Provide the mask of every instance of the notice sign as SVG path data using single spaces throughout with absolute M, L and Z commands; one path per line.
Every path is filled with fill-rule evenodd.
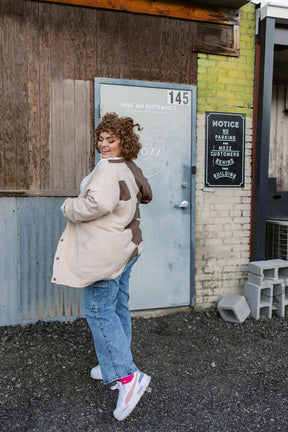
M 232 114 L 228 113 L 206 112 L 206 132 L 205 187 L 244 187 L 244 162 L 245 140 L 245 114 Z

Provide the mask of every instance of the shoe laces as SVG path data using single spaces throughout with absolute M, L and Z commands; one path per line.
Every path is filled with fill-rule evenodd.
M 111 387 L 111 390 L 120 390 L 122 388 L 123 384 L 119 381 L 117 381 L 115 385 Z

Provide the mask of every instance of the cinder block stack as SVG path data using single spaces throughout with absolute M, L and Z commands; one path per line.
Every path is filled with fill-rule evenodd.
M 245 296 L 251 311 L 251 316 L 258 320 L 261 317 L 267 317 L 271 319 L 274 310 L 279 317 L 284 317 L 287 309 L 288 311 L 288 261 L 277 259 L 272 260 L 250 262 L 248 265 L 248 282 L 245 283 Z

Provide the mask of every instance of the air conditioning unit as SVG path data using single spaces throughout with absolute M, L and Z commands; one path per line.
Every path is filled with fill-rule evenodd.
M 265 254 L 266 260 L 271 259 L 279 259 L 288 260 L 288 218 L 279 218 L 271 219 L 266 219 L 266 252 Z

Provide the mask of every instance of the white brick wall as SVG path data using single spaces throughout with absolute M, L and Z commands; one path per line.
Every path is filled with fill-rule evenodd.
M 195 302 L 196 306 L 206 307 L 217 301 L 226 294 L 244 294 L 244 282 L 247 278 L 247 267 L 249 260 L 250 220 L 251 192 L 252 154 L 252 122 L 251 118 L 246 118 L 245 168 L 245 188 L 206 188 L 204 183 L 205 169 L 205 114 L 198 114 L 197 119 L 197 130 L 196 163 L 197 168 L 196 183 L 196 228 L 195 251 L 196 255 L 195 264 Z

